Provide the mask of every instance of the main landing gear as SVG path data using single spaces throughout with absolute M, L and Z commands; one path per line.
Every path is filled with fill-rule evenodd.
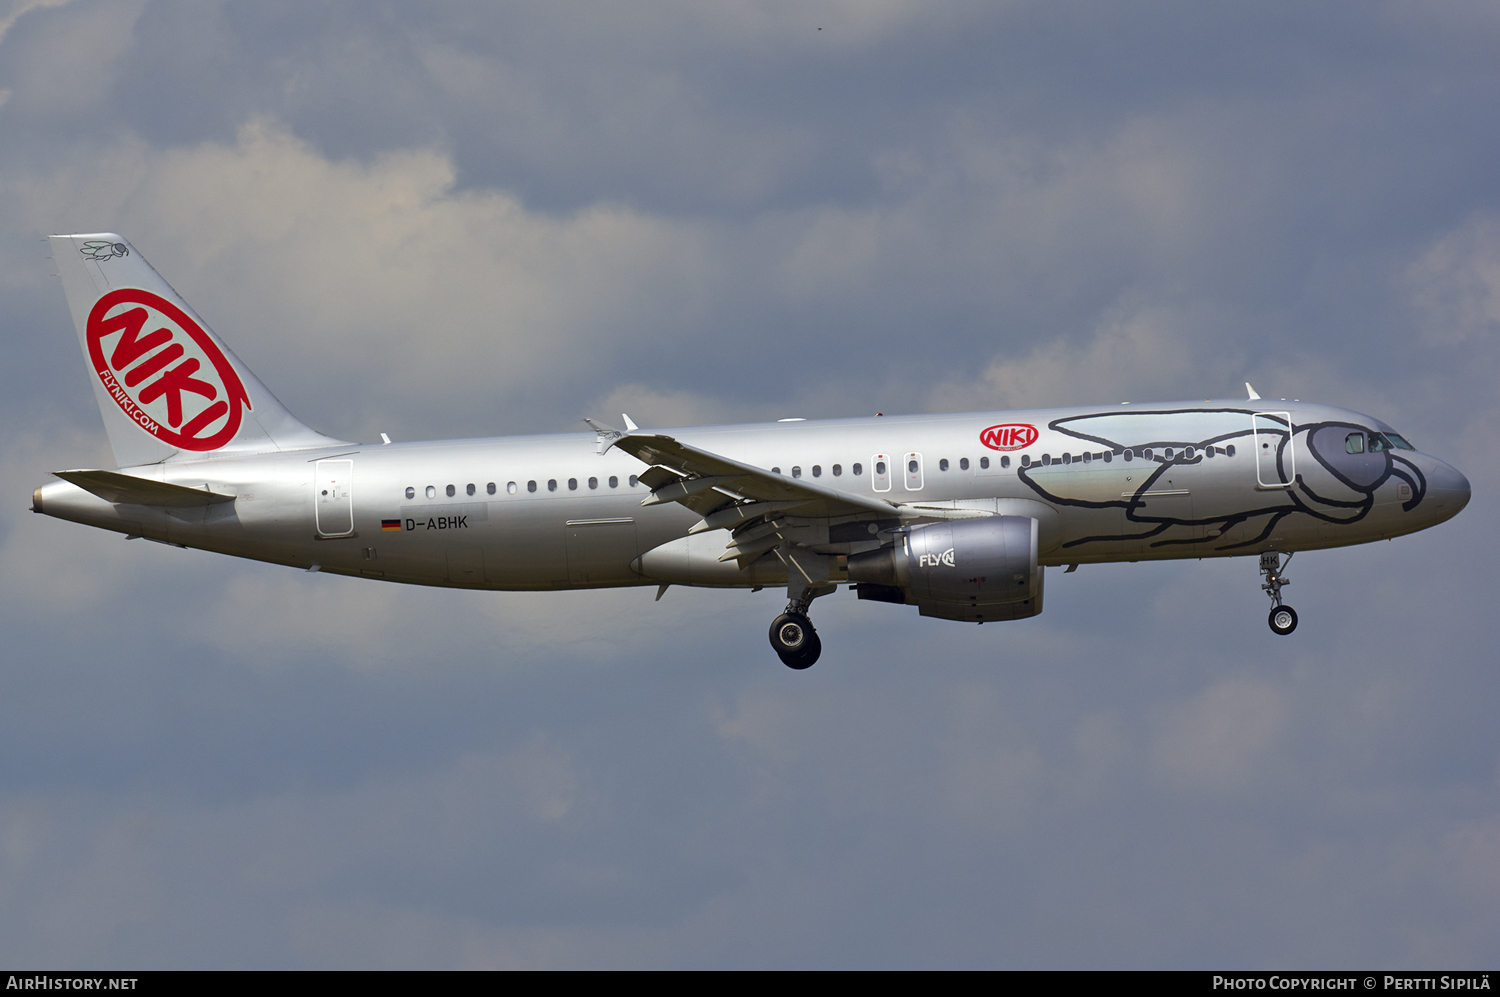
M 1271 630 L 1278 635 L 1288 635 L 1296 629 L 1298 621 L 1297 612 L 1291 607 L 1283 604 L 1281 600 L 1281 589 L 1291 581 L 1282 574 L 1293 555 L 1288 553 L 1283 561 L 1279 552 L 1270 551 L 1260 554 L 1260 571 L 1266 580 L 1261 587 L 1274 602 L 1267 621 Z
M 779 616 L 772 622 L 769 635 L 772 646 L 785 665 L 794 669 L 806 669 L 816 662 L 821 652 L 821 641 L 807 616 L 794 612 L 787 612 Z
M 785 665 L 798 670 L 809 668 L 817 661 L 821 653 L 821 642 L 808 616 L 808 610 L 813 599 L 821 595 L 829 594 L 836 590 L 836 585 L 794 586 L 789 591 L 794 594 L 785 611 L 772 622 L 769 633 L 770 644 Z

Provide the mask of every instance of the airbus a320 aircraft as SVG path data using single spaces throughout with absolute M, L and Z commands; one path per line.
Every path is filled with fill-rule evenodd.
M 127 241 L 115 234 L 53 235 L 50 242 L 119 469 L 67 470 L 33 492 L 33 511 L 137 537 L 299 567 L 394 582 L 498 590 L 658 586 L 787 587 L 788 605 L 770 626 L 770 643 L 786 665 L 803 669 L 817 661 L 822 644 L 808 616 L 812 602 L 848 582 L 861 599 L 916 606 L 921 616 L 980 623 L 1032 617 L 1043 610 L 1044 567 L 1113 561 L 1250 555 L 1258 558 L 1274 633 L 1291 634 L 1298 614 L 1282 601 L 1286 563 L 1295 551 L 1353 545 L 1415 532 L 1453 517 L 1470 499 L 1467 479 L 1375 418 L 1322 404 L 1248 399 L 771 423 L 649 431 L 624 418 L 624 430 L 590 421 L 591 433 L 362 445 L 326 437 L 299 422 L 226 347 Z

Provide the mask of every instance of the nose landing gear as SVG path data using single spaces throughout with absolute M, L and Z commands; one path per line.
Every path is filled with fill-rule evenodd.
M 1281 602 L 1281 589 L 1291 581 L 1282 574 L 1293 555 L 1288 553 L 1283 561 L 1279 552 L 1267 551 L 1260 555 L 1260 572 L 1266 580 L 1261 587 L 1272 600 L 1273 606 L 1268 618 L 1269 626 L 1274 633 L 1285 636 L 1293 632 L 1297 628 L 1298 619 L 1296 611 Z

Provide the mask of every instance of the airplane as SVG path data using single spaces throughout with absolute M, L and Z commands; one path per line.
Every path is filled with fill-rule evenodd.
M 1373 542 L 1425 529 L 1457 515 L 1471 497 L 1468 479 L 1376 418 L 1330 405 L 1263 399 L 1246 383 L 1247 399 L 852 418 L 647 430 L 623 415 L 623 429 L 589 419 L 587 432 L 423 442 L 352 443 L 320 434 L 296 419 L 123 237 L 102 233 L 50 236 L 49 240 L 118 468 L 63 470 L 33 492 L 33 512 L 162 543 L 385 582 L 510 591 L 656 586 L 658 601 L 670 585 L 752 589 L 786 586 L 789 603 L 770 625 L 769 642 L 785 665 L 803 670 L 819 659 L 822 642 L 808 615 L 813 601 L 847 584 L 861 600 L 915 606 L 921 616 L 982 624 L 1033 617 L 1043 609 L 1045 568 L 1107 562 L 1238 556 L 1257 557 L 1273 633 L 1290 635 L 1299 617 L 1281 598 L 1294 552 Z

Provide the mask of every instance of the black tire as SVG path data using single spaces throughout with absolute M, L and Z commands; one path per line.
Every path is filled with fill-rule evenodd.
M 772 647 L 780 654 L 790 653 L 797 654 L 806 646 L 808 637 L 815 632 L 807 617 L 796 613 L 786 613 L 776 618 L 770 626 L 769 637 Z
M 1268 624 L 1274 633 L 1285 636 L 1290 634 L 1297 628 L 1298 620 L 1296 611 L 1289 606 L 1281 606 L 1273 607 L 1268 618 Z
M 814 632 L 805 640 L 801 649 L 797 652 L 778 652 L 779 656 L 784 664 L 793 669 L 800 670 L 811 667 L 819 659 L 821 652 L 821 641 Z
M 798 670 L 808 668 L 818 660 L 821 652 L 821 642 L 810 621 L 801 614 L 790 613 L 779 616 L 771 625 L 769 635 L 770 643 L 784 664 Z

